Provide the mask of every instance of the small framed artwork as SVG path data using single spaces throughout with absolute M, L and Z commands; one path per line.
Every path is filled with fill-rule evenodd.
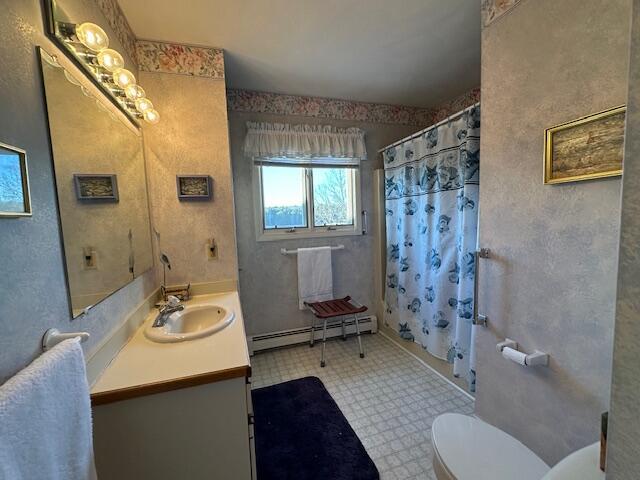
M 23 217 L 32 215 L 28 175 L 26 151 L 6 144 L 0 143 L 0 217 Z
M 190 200 L 210 200 L 212 196 L 212 186 L 211 177 L 207 175 L 177 175 L 176 178 L 178 199 L 181 201 Z
M 622 168 L 626 106 L 620 106 L 546 129 L 545 136 L 544 184 L 553 184 L 622 175 Z
M 73 174 L 76 194 L 76 198 L 81 201 L 119 202 L 117 180 L 117 176 L 114 174 Z

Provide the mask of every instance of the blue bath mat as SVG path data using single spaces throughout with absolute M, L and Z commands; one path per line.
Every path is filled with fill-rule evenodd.
M 376 467 L 353 430 L 329 393 L 317 376 L 299 379 L 254 390 L 252 394 L 255 417 L 255 439 L 257 474 L 258 480 L 379 480 L 379 474 Z

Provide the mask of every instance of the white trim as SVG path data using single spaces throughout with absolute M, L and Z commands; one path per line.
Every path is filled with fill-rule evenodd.
M 350 236 L 362 235 L 362 209 L 360 169 L 356 167 L 351 167 L 353 171 L 354 204 L 353 209 L 354 224 L 346 226 L 337 226 L 329 231 L 329 227 L 313 227 L 313 208 L 312 183 L 307 176 L 305 181 L 306 193 L 306 203 L 307 227 L 300 227 L 291 232 L 284 230 L 264 230 L 263 221 L 263 215 L 261 165 L 254 165 L 252 169 L 252 183 L 254 210 L 254 219 L 256 242 L 288 240 L 302 238 L 318 238 Z
M 411 356 L 438 376 L 454 387 L 469 398 L 475 401 L 475 397 L 470 394 L 441 373 L 436 370 L 422 359 L 402 346 L 402 345 L 387 335 L 381 330 L 377 333 L 379 334 L 404 352 Z
M 294 329 L 286 330 L 251 336 L 247 336 L 247 340 L 251 356 L 254 352 L 287 346 L 308 343 L 310 339 L 311 326 Z M 377 317 L 374 315 L 365 316 L 359 317 L 359 324 L 361 333 L 367 332 L 378 333 L 377 322 Z M 327 329 L 327 338 L 337 337 L 342 335 L 341 328 L 339 323 L 332 323 Z M 316 346 L 321 345 L 322 341 L 322 325 L 321 320 L 317 319 L 315 327 L 315 342 Z M 347 335 L 351 335 L 356 333 L 355 326 L 353 318 L 348 318 L 345 323 Z

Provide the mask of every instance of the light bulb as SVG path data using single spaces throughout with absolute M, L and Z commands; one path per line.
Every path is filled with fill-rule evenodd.
M 144 113 L 149 110 L 153 110 L 153 105 L 151 101 L 146 98 L 140 98 L 135 101 L 135 105 L 138 110 L 142 113 Z
M 136 80 L 133 74 L 129 71 L 123 68 L 119 68 L 113 72 L 113 80 L 118 87 L 125 89 L 130 85 L 136 84 Z
M 76 26 L 75 32 L 78 39 L 82 44 L 91 50 L 98 52 L 108 48 L 109 42 L 108 37 L 102 28 L 95 24 L 86 22 Z
M 146 121 L 151 124 L 156 124 L 160 121 L 160 117 L 157 111 L 153 109 L 148 109 L 143 112 L 143 116 L 145 120 Z
M 125 94 L 128 99 L 135 101 L 144 97 L 145 97 L 145 92 L 143 88 L 136 84 L 129 84 L 125 89 Z
M 116 51 L 112 49 L 104 49 L 98 53 L 97 57 L 98 63 L 108 71 L 113 72 L 118 69 L 124 67 L 124 61 L 122 56 Z

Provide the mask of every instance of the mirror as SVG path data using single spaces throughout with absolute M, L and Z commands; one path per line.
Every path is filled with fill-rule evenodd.
M 0 143 L 0 217 L 10 217 L 31 216 L 31 211 L 26 156 L 26 151 Z
M 121 288 L 153 266 L 149 212 L 141 133 L 121 115 L 110 104 L 96 88 L 87 88 L 87 79 L 62 67 L 56 58 L 41 50 L 42 66 L 60 219 L 64 248 L 65 263 L 72 313 L 75 317 Z

